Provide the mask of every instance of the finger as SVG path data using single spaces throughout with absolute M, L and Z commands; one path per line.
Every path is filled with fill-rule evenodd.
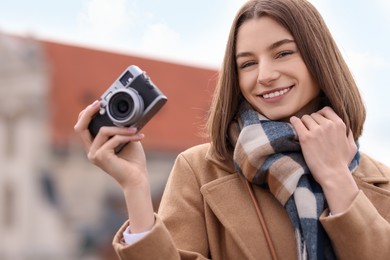
M 100 148 L 105 143 L 110 139 L 115 136 L 118 135 L 128 136 L 133 135 L 137 132 L 136 128 L 112 127 L 104 126 L 99 129 L 98 133 L 94 139 L 90 149 L 92 150 L 96 150 Z
M 95 102 L 91 104 L 79 114 L 79 117 L 77 122 L 74 128 L 76 132 L 78 132 L 83 131 L 87 129 L 89 124 L 93 117 L 99 110 L 100 106 L 100 102 L 99 101 L 95 101 Z
M 330 120 L 334 122 L 341 121 L 342 121 L 341 119 L 331 107 L 327 106 L 317 112 L 317 113 Z
M 143 139 L 144 135 L 139 133 L 138 134 L 130 136 L 117 135 L 113 137 L 108 141 L 104 143 L 101 147 L 98 147 L 98 149 L 91 148 L 88 154 L 88 159 L 92 162 L 96 164 L 100 164 L 103 160 L 107 159 L 108 154 L 112 154 L 116 153 L 116 147 L 117 149 L 120 145 L 130 143 L 134 143 Z
M 100 106 L 99 101 L 95 101 L 95 102 L 86 107 L 83 111 L 80 112 L 78 119 L 74 127 L 75 132 L 78 133 L 80 139 L 82 144 L 85 151 L 88 152 L 92 143 L 92 137 L 88 129 L 88 125 L 92 118 L 94 114 L 98 112 Z
M 315 120 L 314 119 L 311 115 L 306 115 L 302 116 L 301 120 L 302 122 L 308 130 L 312 130 L 318 128 L 319 126 L 318 122 Z
M 85 109 L 81 111 L 78 116 L 78 120 L 77 121 L 79 120 L 83 113 L 85 113 Z
M 310 115 L 313 120 L 319 125 L 321 125 L 327 123 L 329 120 L 325 117 L 319 113 L 315 112 L 317 113 L 313 113 Z
M 119 145 L 124 144 L 130 142 L 134 142 L 141 141 L 144 137 L 144 135 L 140 133 L 137 134 L 128 136 L 129 135 L 117 135 L 112 138 L 108 141 L 102 145 L 101 149 L 104 150 L 115 150 Z
M 290 118 L 290 122 L 294 128 L 297 133 L 299 139 L 299 136 L 307 132 L 308 130 L 301 120 L 301 119 L 297 118 L 299 117 L 294 116 Z
M 322 115 L 330 121 L 335 128 L 333 129 L 339 129 L 337 130 L 343 131 L 346 136 L 348 135 L 348 131 L 350 131 L 346 128 L 346 124 L 344 122 L 332 108 L 328 107 L 325 107 L 319 111 L 317 112 Z

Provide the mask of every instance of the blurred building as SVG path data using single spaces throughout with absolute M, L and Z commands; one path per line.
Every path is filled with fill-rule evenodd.
M 125 206 L 119 186 L 107 175 L 89 163 L 73 131 L 73 127 L 81 110 L 99 97 L 127 66 L 134 64 L 147 72 L 153 81 L 168 97 L 168 102 L 143 130 L 146 137 L 143 143 L 147 154 L 155 209 L 157 210 L 163 189 L 176 155 L 181 151 L 193 145 L 207 141 L 201 134 L 204 122 L 217 78 L 215 70 L 93 49 L 83 47 L 0 34 L 0 221 L 0 260 L 49 259 L 114 259 L 111 243 L 113 234 L 126 218 Z

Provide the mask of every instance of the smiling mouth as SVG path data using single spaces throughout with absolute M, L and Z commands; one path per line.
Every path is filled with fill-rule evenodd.
M 291 87 L 286 88 L 281 90 L 279 90 L 272 92 L 260 95 L 261 97 L 265 99 L 269 99 L 281 96 L 285 94 L 291 90 Z

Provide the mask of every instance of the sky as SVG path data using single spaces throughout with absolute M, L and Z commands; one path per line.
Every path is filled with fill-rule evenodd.
M 31 1 L 23 0 L 3 1 L 0 4 L 0 32 L 33 37 L 46 40 L 55 41 L 98 49 L 204 67 L 218 69 L 223 57 L 227 37 L 233 17 L 245 0 L 199 0 L 195 1 L 169 0 L 71 0 L 64 1 L 38 0 Z M 367 118 L 364 133 L 360 140 L 361 150 L 390 165 L 390 111 L 387 107 L 390 94 L 390 0 L 309 0 L 321 13 L 350 67 L 367 106 Z

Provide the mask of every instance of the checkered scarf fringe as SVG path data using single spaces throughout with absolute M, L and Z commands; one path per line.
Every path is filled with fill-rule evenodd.
M 235 148 L 233 157 L 236 170 L 251 182 L 255 184 L 268 189 L 286 209 L 294 227 L 298 249 L 298 259 L 336 259 L 328 237 L 319 221 L 319 216 L 327 206 L 321 186 L 313 178 L 304 160 L 295 130 L 289 123 L 270 120 L 253 110 L 248 103 L 244 102 L 240 109 L 237 120 L 230 125 L 230 139 Z M 359 161 L 359 151 L 350 165 L 351 173 L 357 168 Z

